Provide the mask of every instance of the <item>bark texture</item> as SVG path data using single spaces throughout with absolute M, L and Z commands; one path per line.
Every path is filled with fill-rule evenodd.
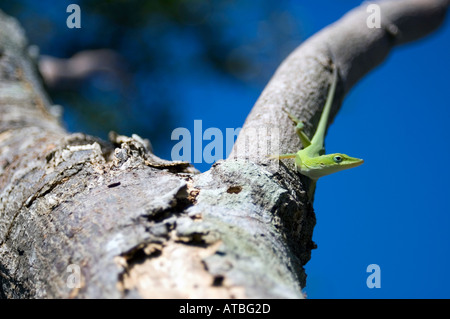
M 149 142 L 135 135 L 128 137 L 112 134 L 108 142 L 82 134 L 69 134 L 61 126 L 30 56 L 23 31 L 14 19 L 0 12 L 0 297 L 13 298 L 301 298 L 306 278 L 303 267 L 310 257 L 315 216 L 304 190 L 306 181 L 288 165 L 279 165 L 261 156 L 261 145 L 255 142 L 270 143 L 272 130 L 282 130 L 279 140 L 282 153 L 300 148 L 291 124 L 280 108 L 286 107 L 305 121 L 307 133 L 311 133 L 318 121 L 331 77 L 331 64 L 338 66 L 340 78 L 332 114 L 336 113 L 343 97 L 360 78 L 383 60 L 394 46 L 420 38 L 437 28 L 443 20 L 449 3 L 441 0 L 381 1 L 382 29 L 366 28 L 366 3 L 354 10 L 304 43 L 285 60 L 263 92 L 246 121 L 231 156 L 227 160 L 217 163 L 207 172 L 200 174 L 189 164 L 162 160 L 150 152 Z M 75 288 L 71 283 L 74 265 L 81 270 L 80 285 Z

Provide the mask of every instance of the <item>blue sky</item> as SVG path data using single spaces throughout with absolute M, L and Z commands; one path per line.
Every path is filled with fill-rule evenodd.
M 446 274 L 450 268 L 450 211 L 447 199 L 450 193 L 450 166 L 445 164 L 450 155 L 450 104 L 448 100 L 450 61 L 450 24 L 447 18 L 445 25 L 435 33 L 419 41 L 396 48 L 385 62 L 356 85 L 346 98 L 326 137 L 327 152 L 342 152 L 366 160 L 362 166 L 322 178 L 318 183 L 314 203 L 317 219 L 313 239 L 318 245 L 306 267 L 307 283 L 305 290 L 309 298 L 449 298 L 450 277 Z M 170 131 L 178 127 L 185 127 L 193 131 L 194 120 L 202 120 L 203 130 L 212 127 L 221 129 L 241 127 L 268 80 L 284 57 L 301 42 L 361 3 L 353 0 L 285 1 L 248 1 L 242 0 L 213 13 L 210 19 L 220 19 L 224 26 L 222 34 L 225 40 L 237 44 L 230 54 L 247 54 L 256 60 L 256 72 L 235 78 L 218 71 L 201 59 L 202 42 L 188 29 L 167 28 L 166 35 L 158 45 L 163 46 L 172 59 L 166 70 L 157 74 L 158 81 L 167 87 L 166 95 L 170 97 L 171 129 L 157 137 L 162 141 L 155 150 L 157 155 L 168 159 L 176 141 L 170 141 Z M 20 18 L 31 37 L 31 42 L 40 45 L 43 53 L 61 57 L 61 43 L 92 40 L 96 20 L 85 16 L 82 30 L 72 32 L 62 27 L 40 32 L 27 25 L 28 14 L 41 16 L 57 25 L 65 22 L 65 7 L 61 1 L 43 1 L 37 10 L 33 1 L 22 0 L 29 8 Z M 154 83 L 147 83 L 148 75 L 140 72 L 139 98 L 155 101 L 163 90 Z M 368 289 L 366 285 L 366 267 L 371 264 L 379 264 L 381 271 L 381 288 Z M 72 109 L 66 108 L 65 124 L 71 130 L 91 133 Z M 141 103 L 148 115 L 138 119 L 144 122 L 160 121 L 153 111 L 152 101 Z M 123 123 L 124 132 L 141 132 L 137 124 Z M 288 21 L 288 29 L 279 28 L 276 34 L 270 35 L 279 20 Z M 156 41 L 155 32 L 149 29 L 146 41 Z M 204 172 L 210 165 L 202 163 L 195 166 Z M 278 6 L 276 14 L 270 10 L 275 2 Z M 129 49 L 132 58 L 135 51 Z
M 396 48 L 384 63 L 357 84 L 346 98 L 339 113 L 330 129 L 326 140 L 327 152 L 343 152 L 366 160 L 363 166 L 326 177 L 318 182 L 314 206 L 318 217 L 313 239 L 318 245 L 306 267 L 308 278 L 305 290 L 309 298 L 449 298 L 450 278 L 446 275 L 450 265 L 450 212 L 447 199 L 450 192 L 450 169 L 444 162 L 450 155 L 450 133 L 447 128 L 450 115 L 448 98 L 450 62 L 448 58 L 450 51 L 450 28 L 448 20 L 439 31 L 419 41 Z M 203 127 L 240 127 L 264 86 L 244 85 L 225 79 L 200 75 L 181 85 L 186 107 L 180 120 L 183 126 L 192 128 L 194 119 L 203 119 Z M 357 5 L 360 1 L 291 1 L 292 14 L 298 18 L 303 29 L 303 36 L 308 37 L 340 17 L 351 8 Z M 381 272 L 381 288 L 369 289 L 365 283 L 369 274 L 365 271 L 369 264 L 379 264 Z M 204 171 L 209 165 L 196 165 Z
M 439 31 L 419 41 L 397 48 L 382 65 L 357 84 L 346 98 L 339 113 L 329 131 L 326 142 L 328 152 L 342 151 L 364 159 L 365 164 L 357 168 L 321 179 L 318 183 L 315 202 L 317 223 L 313 237 L 319 248 L 313 252 L 311 261 L 305 266 L 308 276 L 306 291 L 311 298 L 450 298 L 448 288 L 450 280 L 446 273 L 450 266 L 449 250 L 450 242 L 450 211 L 447 201 L 450 190 L 450 168 L 444 164 L 450 153 L 448 122 L 450 118 L 450 104 L 447 99 L 450 44 L 450 26 L 448 20 Z M 379 264 L 381 271 L 381 288 L 368 289 L 366 285 L 366 267 L 371 263 Z M 317 14 L 317 9 L 311 9 L 311 15 Z M 335 15 L 330 13 L 329 18 L 333 19 Z

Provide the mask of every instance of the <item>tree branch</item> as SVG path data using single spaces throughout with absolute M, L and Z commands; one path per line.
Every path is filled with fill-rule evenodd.
M 394 45 L 414 40 L 432 31 L 443 21 L 448 1 L 382 1 L 383 29 L 365 29 L 365 4 L 305 42 L 284 61 L 260 97 L 246 121 L 230 158 L 214 165 L 209 171 L 199 175 L 187 163 L 167 162 L 150 153 L 148 142 L 137 136 L 127 137 L 112 134 L 110 143 L 82 134 L 68 134 L 51 114 L 51 104 L 42 87 L 34 66 L 27 52 L 27 45 L 23 32 L 15 20 L 0 14 L 0 297 L 17 298 L 47 298 L 200 297 L 301 298 L 306 277 L 303 266 L 310 258 L 315 217 L 297 174 L 287 167 L 267 161 L 259 152 L 258 142 L 269 142 L 271 131 L 257 131 L 261 126 L 280 130 L 281 151 L 291 151 L 300 148 L 287 117 L 280 109 L 285 105 L 307 123 L 309 133 L 316 126 L 330 79 L 329 67 L 332 62 L 339 67 L 340 79 L 333 110 L 335 114 L 344 95 L 364 74 L 382 61 Z M 80 285 L 70 285 L 73 265 L 81 270 Z M 247 154 L 255 155 L 248 161 Z
M 449 4 L 448 0 L 401 0 L 397 1 L 378 1 L 381 11 L 381 28 L 367 28 L 366 21 L 369 15 L 366 11 L 369 2 L 365 3 L 349 12 L 339 20 L 319 32 L 299 46 L 280 66 L 264 90 L 247 118 L 230 158 L 244 158 L 250 154 L 258 154 L 256 157 L 249 155 L 255 163 L 265 163 L 269 161 L 263 156 L 259 156 L 258 145 L 265 144 L 264 137 L 252 136 L 252 132 L 258 132 L 258 128 L 267 127 L 284 133 L 280 136 L 281 153 L 288 153 L 300 149 L 301 145 L 293 129 L 290 121 L 282 110 L 284 106 L 306 123 L 305 131 L 311 136 L 318 122 L 331 80 L 331 64 L 337 65 L 339 72 L 339 78 L 329 123 L 335 115 L 346 93 L 366 74 L 381 63 L 395 46 L 417 40 L 438 28 L 444 20 Z M 253 141 L 260 139 L 260 143 L 247 143 L 246 139 Z M 245 149 L 245 153 L 238 151 Z

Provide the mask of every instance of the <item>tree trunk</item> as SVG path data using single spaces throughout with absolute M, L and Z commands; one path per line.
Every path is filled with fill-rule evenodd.
M 445 0 L 403 0 L 380 2 L 382 22 L 381 28 L 366 28 L 366 2 L 303 43 L 281 65 L 265 89 L 248 117 L 229 158 L 213 165 L 209 171 L 200 174 L 189 164 L 162 160 L 151 153 L 149 143 L 138 136 L 127 137 L 111 134 L 109 142 L 82 134 L 69 134 L 63 129 L 43 88 L 34 63 L 28 54 L 26 41 L 22 30 L 14 19 L 0 12 L 0 298 L 301 298 L 306 279 L 303 267 L 310 258 L 315 215 L 305 193 L 308 180 L 293 171 L 293 167 L 268 160 L 264 153 L 265 145 L 279 142 L 280 152 L 288 153 L 299 149 L 301 145 L 282 107 L 286 107 L 306 122 L 306 133 L 313 133 L 325 101 L 331 77 L 331 64 L 338 66 L 339 78 L 331 116 L 335 115 L 344 96 L 359 79 L 383 60 L 394 46 L 418 39 L 436 29 L 444 19 L 449 2 Z

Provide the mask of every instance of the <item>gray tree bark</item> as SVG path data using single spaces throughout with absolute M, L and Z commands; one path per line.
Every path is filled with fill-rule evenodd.
M 449 5 L 447 0 L 380 1 L 382 25 L 379 29 L 366 28 L 366 2 L 302 44 L 281 65 L 261 95 L 248 117 L 229 158 L 216 164 L 207 172 L 200 174 L 189 164 L 162 160 L 151 153 L 148 141 L 136 136 L 128 137 L 112 134 L 108 142 L 83 134 L 70 134 L 63 129 L 41 84 L 41 79 L 27 50 L 28 46 L 22 29 L 14 19 L 0 12 L 0 298 L 302 298 L 306 277 L 303 267 L 310 258 L 315 215 L 305 193 L 308 181 L 293 170 L 292 166 L 269 161 L 261 152 L 263 143 L 271 143 L 273 131 L 284 132 L 279 137 L 281 152 L 291 152 L 302 147 L 282 107 L 286 107 L 306 122 L 306 133 L 313 133 L 325 101 L 331 77 L 331 64 L 338 66 L 339 80 L 331 116 L 335 115 L 344 96 L 359 79 L 383 61 L 393 47 L 421 38 L 434 30 L 442 23 Z

